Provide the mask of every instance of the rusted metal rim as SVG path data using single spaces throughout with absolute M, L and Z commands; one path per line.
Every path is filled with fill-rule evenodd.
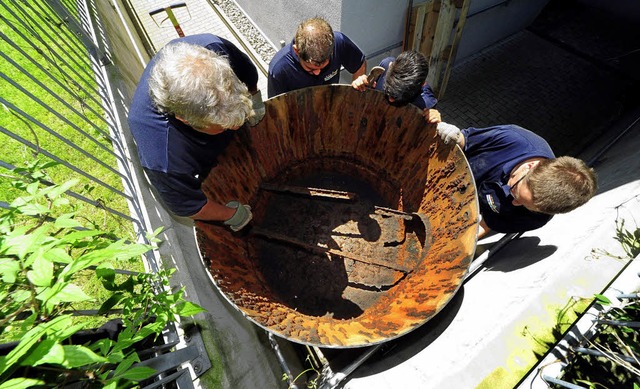
M 229 302 L 251 321 L 274 334 L 299 343 L 330 348 L 346 348 L 373 345 L 402 336 L 429 320 L 447 304 L 461 286 L 475 252 L 479 213 L 476 191 L 467 161 L 458 146 L 444 144 L 414 106 L 392 107 L 378 91 L 358 92 L 349 86 L 334 85 L 301 89 L 266 101 L 267 115 L 257 127 L 241 129 L 202 186 L 211 199 L 224 203 L 232 199 L 251 204 L 254 212 L 253 229 L 232 233 L 219 224 L 196 222 L 196 236 L 201 255 L 217 287 Z M 298 285 L 284 287 L 278 283 L 285 278 L 276 270 L 297 271 L 290 279 Z M 326 180 L 330 186 L 316 185 L 332 175 L 347 176 L 344 180 Z M 302 204 L 294 214 L 283 215 L 296 201 Z M 352 191 L 349 186 L 357 181 L 374 191 L 358 186 Z M 326 195 L 335 199 L 316 199 Z

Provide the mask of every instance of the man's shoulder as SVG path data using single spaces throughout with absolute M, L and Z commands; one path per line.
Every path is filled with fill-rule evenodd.
M 292 55 L 292 43 L 286 45 L 282 48 L 274 55 L 269 64 L 269 73 L 282 71 L 285 68 L 291 64 L 294 59 Z

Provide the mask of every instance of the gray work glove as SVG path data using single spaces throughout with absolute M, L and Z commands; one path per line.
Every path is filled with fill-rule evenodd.
M 224 222 L 224 224 L 229 226 L 232 231 L 236 232 L 240 230 L 246 226 L 252 219 L 251 207 L 234 200 L 227 203 L 226 206 L 237 210 L 231 218 Z
M 437 125 L 437 133 L 441 138 L 446 145 L 451 141 L 452 141 L 458 144 L 463 136 L 461 130 L 457 126 L 443 122 L 439 122 Z
M 251 96 L 252 104 L 252 108 L 254 112 L 254 116 L 247 121 L 250 126 L 255 126 L 262 120 L 265 115 L 266 111 L 265 107 L 260 90 L 259 90 Z

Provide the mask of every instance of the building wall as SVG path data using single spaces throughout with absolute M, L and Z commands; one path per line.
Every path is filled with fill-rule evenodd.
M 640 22 L 640 1 L 634 0 L 610 1 L 612 0 L 578 0 L 580 3 L 598 8 L 634 23 Z
M 524 29 L 534 21 L 549 0 L 472 0 L 458 49 L 456 61 L 460 61 L 497 42 Z
M 267 36 L 269 40 L 279 47 L 279 42 L 283 40 L 288 43 L 292 39 L 298 24 L 306 18 L 318 15 L 327 19 L 335 30 L 342 31 L 354 41 L 368 57 L 368 67 L 377 65 L 382 58 L 400 53 L 404 35 L 406 12 L 410 1 L 376 0 L 328 0 L 316 2 L 306 2 L 290 0 L 274 0 L 267 2 L 261 2 L 250 0 L 236 0 L 236 2 Z M 548 0 L 472 0 L 469 13 L 457 55 L 458 61 L 481 50 L 498 41 L 524 28 L 534 20 Z M 413 7 L 426 1 L 413 1 Z

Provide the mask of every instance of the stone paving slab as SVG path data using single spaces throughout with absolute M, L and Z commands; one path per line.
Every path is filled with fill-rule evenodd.
M 518 124 L 546 138 L 557 155 L 578 155 L 590 144 L 597 140 L 619 117 L 623 108 L 621 95 L 633 85 L 633 80 L 562 49 L 530 32 L 525 30 L 476 55 L 455 67 L 444 96 L 438 105 L 444 120 L 463 128 L 470 127 L 485 127 L 498 124 Z

